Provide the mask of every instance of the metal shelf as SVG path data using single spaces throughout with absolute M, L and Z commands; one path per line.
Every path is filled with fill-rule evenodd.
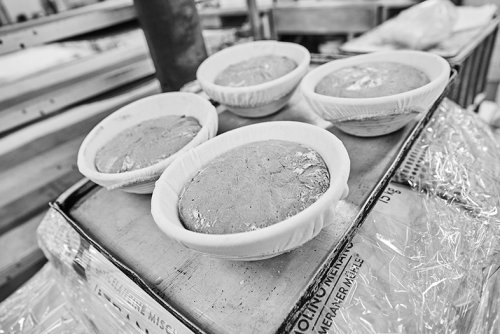
M 115 49 L 38 74 L 5 86 L 0 86 L 2 90 L 2 100 L 0 100 L 0 136 L 15 129 L 43 118 L 50 114 L 56 113 L 66 107 L 140 79 L 153 75 L 155 70 L 146 47 L 135 47 Z
M 134 20 L 136 16 L 132 1 L 130 0 L 111 0 L 57 14 L 18 24 L 8 25 L 0 28 L 0 54 L 3 54 L 33 46 L 64 39 L 98 30 Z

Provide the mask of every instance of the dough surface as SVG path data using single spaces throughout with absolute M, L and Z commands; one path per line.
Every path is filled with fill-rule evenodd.
M 298 66 L 293 60 L 283 56 L 271 55 L 264 55 L 262 56 L 254 57 L 249 59 L 229 66 L 218 75 L 215 80 L 215 84 L 223 86 L 236 87 L 242 87 L 255 85 L 270 81 L 283 76 L 290 72 Z
M 109 141 L 96 153 L 95 165 L 98 171 L 105 173 L 120 173 L 139 169 L 147 167 L 167 158 L 178 151 L 193 139 L 202 127 L 194 117 L 171 115 L 145 121 L 132 127 L 124 130 Z
M 329 74 L 320 81 L 315 89 L 316 93 L 335 97 L 352 98 L 369 98 L 393 95 L 409 91 L 420 87 L 431 82 L 425 73 L 411 66 L 393 62 L 374 62 L 342 68 Z
M 187 229 L 201 233 L 224 234 L 256 230 L 276 223 L 293 216 L 311 205 L 328 189 L 330 182 L 329 171 L 321 156 L 310 148 L 293 142 L 278 140 L 270 140 L 251 143 L 237 147 L 215 158 L 200 171 L 184 187 L 179 198 L 179 214 L 182 222 Z

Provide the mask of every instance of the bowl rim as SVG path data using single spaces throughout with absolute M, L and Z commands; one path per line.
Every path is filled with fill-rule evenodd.
M 337 161 L 344 161 L 344 165 L 335 176 L 330 182 L 328 189 L 311 205 L 295 215 L 272 225 L 252 231 L 224 234 L 208 234 L 192 231 L 184 227 L 179 216 L 177 224 L 164 217 L 160 208 L 162 202 L 159 197 L 165 179 L 169 178 L 172 170 L 182 167 L 182 159 L 173 162 L 162 174 L 156 184 L 151 201 L 151 212 L 156 224 L 166 235 L 184 244 L 195 245 L 201 248 L 221 249 L 237 246 L 246 246 L 272 239 L 284 234 L 290 233 L 302 225 L 306 226 L 312 223 L 319 212 L 324 212 L 331 206 L 334 199 L 341 200 L 343 195 L 346 191 L 350 170 L 350 161 L 348 153 L 341 140 L 332 133 L 320 127 L 306 123 L 290 121 L 277 121 L 254 124 L 246 126 L 224 133 L 191 150 L 202 150 L 209 149 L 213 146 L 217 147 L 218 141 L 229 140 L 240 131 L 255 131 L 263 139 L 255 139 L 245 142 L 249 143 L 262 140 L 272 139 L 261 134 L 265 131 L 273 131 L 277 126 L 286 128 L 291 131 L 296 127 L 302 127 L 308 132 L 326 141 L 331 145 L 335 145 L 336 149 L 330 151 L 329 156 L 336 156 Z M 232 143 L 227 149 L 214 152 L 218 155 L 243 144 Z M 328 164 L 327 159 L 323 158 L 330 173 L 332 163 Z M 309 144 L 304 144 L 316 150 L 317 148 Z M 298 139 L 296 143 L 304 143 Z M 178 208 L 178 198 L 175 204 Z
M 211 90 L 224 91 L 228 93 L 245 93 L 245 94 L 268 89 L 272 87 L 278 86 L 290 80 L 304 72 L 308 69 L 310 62 L 311 56 L 307 48 L 297 43 L 268 40 L 263 40 L 239 44 L 226 48 L 212 55 L 203 61 L 201 65 L 197 68 L 196 77 L 202 86 Z M 210 64 L 210 63 L 219 59 L 224 59 L 231 56 L 231 55 L 235 50 L 243 48 L 253 48 L 251 47 L 259 44 L 266 45 L 270 45 L 274 44 L 282 47 L 293 48 L 301 52 L 303 56 L 302 60 L 298 63 L 296 68 L 282 76 L 267 82 L 255 85 L 240 87 L 233 87 L 218 85 L 217 84 L 203 76 L 204 71 Z
M 451 72 L 450 64 L 446 60 L 440 56 L 427 52 L 415 50 L 389 50 L 363 54 L 341 59 L 331 61 L 316 68 L 307 73 L 303 79 L 301 85 L 301 91 L 307 98 L 326 103 L 333 104 L 337 103 L 345 105 L 373 105 L 384 104 L 412 96 L 416 96 L 428 91 L 438 88 L 442 82 L 448 80 Z M 397 56 L 397 59 L 390 59 L 389 62 L 396 62 L 414 67 L 406 61 L 398 61 L 403 58 L 420 57 L 424 57 L 440 65 L 440 69 L 436 77 L 426 84 L 420 87 L 411 90 L 396 94 L 378 97 L 364 98 L 355 98 L 337 97 L 320 94 L 315 92 L 315 88 L 320 81 L 335 70 L 341 68 L 371 60 L 374 62 L 385 62 L 383 58 L 388 55 Z M 321 75 L 316 80 L 310 79 L 319 72 L 325 72 Z
M 206 107 L 207 119 L 215 119 L 216 127 L 218 123 L 218 115 L 215 107 L 206 99 L 196 94 L 188 92 L 168 92 L 151 95 L 141 98 L 123 106 L 106 117 L 93 127 L 91 131 L 87 134 L 80 146 L 77 157 L 77 166 L 82 174 L 97 183 L 117 183 L 114 185 L 105 186 L 109 189 L 114 189 L 150 181 L 159 175 L 158 170 L 165 167 L 180 155 L 179 154 L 197 138 L 203 137 L 206 132 L 210 133 L 208 122 L 202 125 L 200 129 L 190 142 L 168 157 L 159 161 L 152 165 L 135 170 L 118 173 L 105 173 L 98 171 L 95 165 L 95 153 L 88 157 L 85 153 L 88 146 L 92 144 L 103 127 L 109 127 L 118 118 L 123 114 L 128 114 L 135 108 L 141 108 L 143 104 L 153 100 L 167 100 L 178 97 L 184 96 L 190 99 L 196 100 Z M 142 120 L 130 123 L 126 128 L 139 124 L 148 119 L 158 118 L 158 115 L 150 118 L 148 117 Z M 165 113 L 165 116 L 178 115 L 182 114 L 179 109 L 171 113 Z M 142 114 L 148 113 L 141 109 Z M 102 143 L 101 147 L 108 141 Z

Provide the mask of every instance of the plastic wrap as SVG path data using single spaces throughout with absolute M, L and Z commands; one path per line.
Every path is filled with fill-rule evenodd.
M 438 111 L 431 121 L 395 176 L 395 180 L 401 183 L 407 184 L 416 189 L 425 191 L 445 199 L 450 203 L 460 205 L 473 214 L 486 219 L 498 219 L 499 215 L 498 211 L 500 204 L 500 144 L 488 124 L 484 123 L 477 115 L 448 100 L 440 106 Z
M 103 301 L 90 291 L 90 286 L 86 285 L 76 273 L 66 270 L 63 275 L 60 269 L 54 268 L 54 263 L 48 263 L 28 282 L 0 305 L 0 334 L 14 333 L 33 334 L 66 334 L 119 333 L 129 334 L 142 333 L 121 318 L 118 313 L 112 310 L 114 306 L 108 301 Z
M 449 37 L 452 33 L 454 25 L 457 19 L 457 10 L 451 1 L 447 0 L 428 0 L 400 13 L 395 19 L 384 25 L 383 30 L 380 31 L 385 42 L 395 44 L 405 48 L 420 50 L 425 50 L 435 45 Z
M 92 333 L 89 329 L 81 320 L 77 315 L 72 306 L 64 296 L 60 287 L 61 279 L 56 271 L 51 264 L 46 264 L 31 280 L 7 299 L 0 306 L 0 334 L 13 333 L 49 333 L 53 334 L 66 333 Z
M 120 319 L 115 312 L 110 312 L 111 303 L 107 303 L 100 300 L 89 291 L 89 287 L 78 278 L 76 272 L 66 271 L 62 276 L 60 271 L 54 267 L 53 263 L 48 263 L 28 282 L 0 305 L 0 334 L 13 333 L 33 334 L 37 333 L 50 334 L 67 334 L 112 333 L 118 332 L 123 333 L 139 333 L 134 327 Z
M 76 232 L 54 211 L 50 210 L 44 219 L 40 228 L 43 238 L 41 246 L 50 262 L 41 269 L 35 276 L 0 305 L 0 334 L 7 333 L 46 334 L 79 333 L 142 333 L 117 310 L 126 311 L 125 300 L 119 297 L 117 302 L 108 297 L 109 290 L 106 290 L 105 273 L 101 272 L 102 278 L 88 279 L 84 268 L 93 263 L 96 268 L 101 261 L 98 253 L 93 254 L 88 250 L 82 252 L 82 245 Z
M 491 132 L 475 115 L 446 100 L 412 149 L 427 153 L 418 162 L 411 154 L 400 170 L 399 180 L 404 181 L 407 175 L 412 176 L 411 184 L 413 188 L 393 183 L 387 188 L 351 243 L 337 259 L 314 297 L 304 308 L 294 327 L 294 333 L 496 333 L 500 330 L 499 298 L 498 291 L 500 271 L 500 220 L 498 210 L 500 203 L 500 180 L 498 176 L 500 149 Z
M 0 333 L 42 333 L 46 334 L 73 333 L 148 333 L 185 334 L 194 332 L 170 313 L 139 286 L 139 278 L 131 278 L 119 269 L 75 230 L 57 210 L 50 209 L 38 229 L 39 244 L 50 263 L 29 282 L 0 305 Z
M 476 45 L 483 38 L 482 31 L 492 20 L 496 11 L 496 5 L 488 4 L 480 6 L 455 6 L 449 1 L 431 1 L 427 0 L 407 9 L 394 18 L 389 19 L 378 26 L 370 30 L 362 35 L 347 42 L 340 47 L 342 51 L 358 53 L 398 49 L 417 49 L 426 50 L 444 57 L 455 57 L 461 52 L 469 53 L 471 45 Z
M 403 185 L 391 184 L 352 242 L 336 261 L 316 294 L 304 308 L 294 328 L 293 333 L 498 333 L 499 325 L 498 271 L 498 256 L 493 245 L 495 238 L 492 226 L 471 216 L 459 207 L 447 204 L 445 200 L 413 191 Z

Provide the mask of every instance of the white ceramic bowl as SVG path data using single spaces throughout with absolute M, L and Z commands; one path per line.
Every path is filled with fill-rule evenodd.
M 157 182 L 152 198 L 151 205 L 152 214 L 156 223 L 165 234 L 187 247 L 215 257 L 234 260 L 258 260 L 272 257 L 296 248 L 313 238 L 327 225 L 333 221 L 337 202 L 347 196 L 348 190 L 347 182 L 350 170 L 350 161 L 345 147 L 335 135 L 319 127 L 299 122 L 270 122 L 247 126 L 222 134 L 182 155 L 168 167 Z M 258 230 L 231 234 L 204 234 L 185 229 L 178 216 L 178 206 L 179 196 L 185 184 L 205 165 L 219 155 L 233 148 L 252 142 L 271 139 L 279 139 L 301 143 L 314 149 L 322 156 L 330 172 L 330 185 L 326 192 L 312 205 L 294 216 L 270 226 Z
M 152 193 L 155 182 L 168 165 L 172 163 L 181 153 L 202 143 L 215 136 L 218 128 L 218 117 L 215 108 L 205 99 L 195 94 L 179 92 L 173 92 L 150 96 L 136 101 L 121 108 L 97 124 L 85 138 L 79 150 L 77 163 L 80 172 L 94 182 L 108 189 L 120 189 L 127 192 L 136 193 Z M 191 116 L 197 119 L 202 127 L 196 136 L 180 150 L 169 157 L 155 164 L 145 168 L 121 173 L 100 173 L 95 166 L 95 157 L 98 150 L 111 139 L 124 130 L 145 121 L 168 115 L 182 115 Z
M 377 136 L 393 132 L 405 126 L 419 113 L 428 110 L 441 94 L 447 86 L 450 74 L 450 67 L 447 61 L 441 57 L 430 53 L 419 51 L 402 50 L 400 51 L 387 51 L 355 56 L 349 58 L 333 61 L 318 67 L 307 74 L 302 81 L 301 88 L 306 100 L 314 111 L 320 116 L 345 132 L 359 136 Z M 339 69 L 369 62 L 396 62 L 414 67 L 424 72 L 430 79 L 429 83 L 419 88 L 398 94 L 373 98 L 345 98 L 328 96 L 315 93 L 315 87 L 325 76 Z
M 308 70 L 310 59 L 310 55 L 307 49 L 300 45 L 293 43 L 270 41 L 257 41 L 233 46 L 220 51 L 206 59 L 197 70 L 197 79 L 207 95 L 214 100 L 224 105 L 232 112 L 244 117 L 262 117 L 274 113 L 283 107 L 289 100 L 302 78 Z M 230 65 L 255 57 L 269 54 L 285 56 L 295 61 L 298 65 L 295 69 L 283 76 L 274 80 L 260 84 L 246 87 L 228 87 L 214 84 L 215 78 Z

